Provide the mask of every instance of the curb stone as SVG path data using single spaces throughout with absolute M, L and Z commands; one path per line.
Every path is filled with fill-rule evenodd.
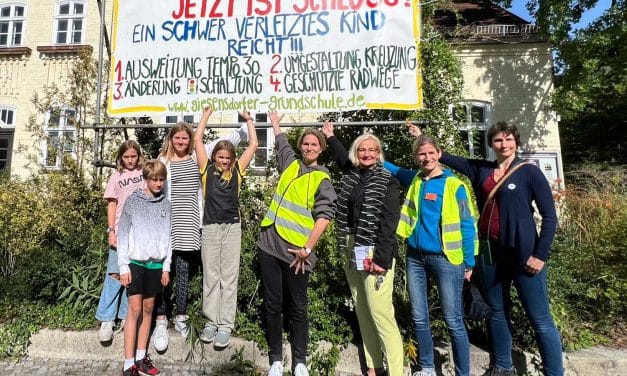
M 103 371 L 95 374 L 116 374 L 122 363 L 123 345 L 122 335 L 118 334 L 111 343 L 101 344 L 97 338 L 97 330 L 83 331 L 70 331 L 43 329 L 31 337 L 31 343 L 28 349 L 28 357 L 18 363 L 0 362 L 0 375 L 16 375 L 33 374 L 58 375 L 50 369 L 43 368 L 40 360 L 44 359 L 58 370 L 62 369 L 62 375 L 94 374 L 87 371 L 86 364 L 92 364 L 94 369 Z M 211 367 L 229 362 L 232 355 L 239 349 L 244 348 L 244 358 L 253 361 L 261 370 L 268 369 L 268 357 L 254 342 L 234 337 L 229 347 L 223 350 L 215 350 L 211 344 L 204 346 L 205 361 L 200 364 L 201 352 L 200 347 L 191 353 L 184 339 L 174 330 L 170 330 L 170 346 L 163 354 L 155 351 L 152 342 L 149 346 L 149 352 L 154 361 L 164 369 L 164 375 L 186 375 L 209 374 Z M 598 347 L 564 354 L 565 376 L 627 376 L 627 350 Z M 334 373 L 339 376 L 347 376 L 360 375 L 359 350 L 353 344 L 341 349 L 340 359 Z M 436 361 L 438 365 L 438 375 L 447 376 L 455 374 L 451 363 L 452 353 L 450 346 L 442 343 L 436 343 Z M 519 375 L 540 375 L 537 365 L 539 361 L 537 354 L 521 354 L 514 358 Z M 488 352 L 471 345 L 471 375 L 481 375 L 488 366 L 489 358 Z M 290 345 L 284 344 L 285 369 L 290 370 Z M 328 343 L 321 343 L 319 347 L 321 351 L 328 351 L 332 345 Z M 406 366 L 405 375 L 411 375 L 410 369 Z M 74 368 L 73 362 L 79 364 L 78 368 Z M 189 360 L 192 354 L 194 361 Z

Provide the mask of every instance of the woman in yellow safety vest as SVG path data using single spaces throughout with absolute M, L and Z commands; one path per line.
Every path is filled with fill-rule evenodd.
M 434 280 L 438 290 L 444 320 L 451 338 L 456 376 L 469 376 L 470 372 L 469 342 L 463 319 L 462 298 L 463 279 L 470 280 L 475 262 L 475 254 L 477 247 L 474 210 L 470 201 L 469 189 L 449 170 L 443 169 L 439 163 L 442 152 L 435 139 L 427 136 L 419 136 L 413 145 L 413 155 L 420 168 L 420 172 L 400 168 L 386 161 L 385 166 L 404 186 L 409 186 L 406 198 L 401 209 L 401 216 L 397 230 L 398 235 L 407 240 L 407 282 L 412 310 L 412 319 L 414 326 L 414 335 L 419 347 L 419 364 L 422 369 L 413 376 L 435 376 L 433 344 L 429 322 L 428 281 L 431 276 Z
M 308 376 L 306 361 L 308 338 L 307 291 L 309 276 L 316 263 L 315 245 L 334 216 L 336 201 L 336 194 L 331 183 L 328 170 L 317 163 L 318 158 L 326 147 L 325 137 L 319 130 L 307 129 L 301 134 L 298 143 L 303 159 L 299 160 L 280 127 L 281 116 L 271 111 L 270 117 L 275 137 L 278 170 L 281 174 L 270 206 L 261 224 L 261 229 L 257 244 L 262 281 L 264 286 L 264 302 L 266 313 L 266 336 L 269 346 L 270 376 L 283 376 L 282 332 L 283 324 L 283 285 L 285 285 L 290 309 L 293 334 L 292 352 L 295 366 L 293 372 L 294 376 Z

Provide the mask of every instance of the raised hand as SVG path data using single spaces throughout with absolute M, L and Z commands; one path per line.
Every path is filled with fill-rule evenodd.
M 421 135 L 422 135 L 422 133 L 421 129 L 410 121 L 408 120 L 406 120 L 406 125 L 408 126 L 408 130 L 411 135 L 417 138 L 418 137 Z
M 276 124 L 280 123 L 284 115 L 282 114 L 280 115 L 276 112 L 269 112 L 268 114 L 272 124 L 274 125 L 276 122 Z
M 334 136 L 334 127 L 333 123 L 329 122 L 324 122 L 324 123 L 321 130 L 327 139 Z

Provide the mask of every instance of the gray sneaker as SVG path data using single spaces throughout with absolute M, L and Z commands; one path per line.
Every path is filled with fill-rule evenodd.
M 216 336 L 217 328 L 217 327 L 210 324 L 206 324 L 199 336 L 202 341 L 208 343 L 212 342 Z
M 224 348 L 228 346 L 230 342 L 231 330 L 227 328 L 220 328 L 215 336 L 214 343 L 214 347 L 220 348 Z

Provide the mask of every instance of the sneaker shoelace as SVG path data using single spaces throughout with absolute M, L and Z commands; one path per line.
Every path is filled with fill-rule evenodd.
M 165 336 L 165 335 L 167 332 L 167 326 L 165 325 L 157 325 L 155 329 L 155 331 L 157 336 Z

